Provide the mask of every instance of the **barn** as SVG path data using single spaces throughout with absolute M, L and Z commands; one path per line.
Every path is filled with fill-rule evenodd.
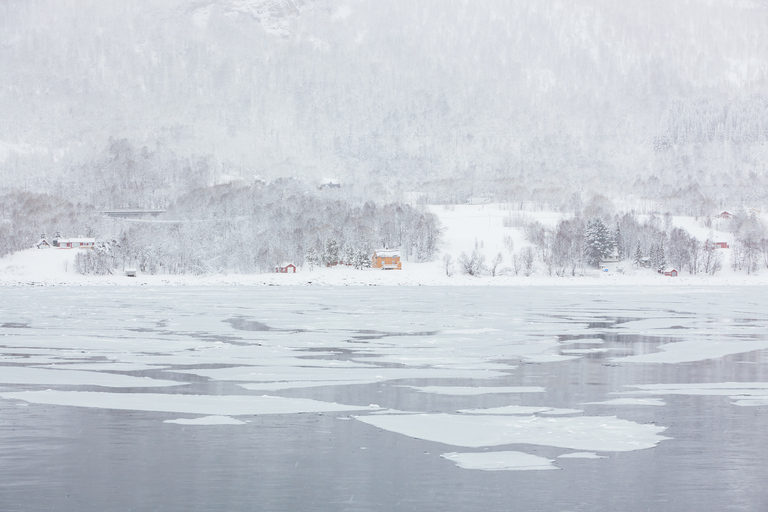
M 296 273 L 296 266 L 292 263 L 285 262 L 287 263 L 282 263 L 282 264 L 275 267 L 275 273 Z

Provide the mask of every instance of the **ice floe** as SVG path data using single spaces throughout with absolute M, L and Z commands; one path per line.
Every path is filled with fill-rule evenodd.
M 51 385 L 95 386 L 121 388 L 158 387 L 179 386 L 187 383 L 164 380 L 118 374 L 77 370 L 53 369 L 5 366 L 0 373 L 0 384 Z
M 454 414 L 432 414 L 354 416 L 360 421 L 376 427 L 416 438 L 450 445 L 475 448 L 514 444 L 533 444 L 580 450 L 609 451 L 627 451 L 651 448 L 668 438 L 660 435 L 665 427 L 648 424 L 641 424 L 611 416 L 546 417 L 532 416 L 505 416 Z
M 523 393 L 536 393 L 545 392 L 545 388 L 537 386 L 486 387 L 472 387 L 450 386 L 426 386 L 422 387 L 416 386 L 402 386 L 411 388 L 421 392 L 444 395 L 465 396 L 488 394 Z
M 665 363 L 669 364 L 700 361 L 719 358 L 730 355 L 754 351 L 768 348 L 768 340 L 723 338 L 725 339 L 709 340 L 695 339 L 664 344 L 659 346 L 660 352 L 622 357 L 612 359 L 616 362 L 645 363 Z
M 462 453 L 452 452 L 441 455 L 441 457 L 455 462 L 457 466 L 466 469 L 471 469 L 491 471 L 510 470 L 546 470 L 559 469 L 552 463 L 555 461 L 538 456 L 516 451 L 501 451 L 497 452 L 469 453 Z
M 562 409 L 547 407 L 526 406 L 516 405 L 492 408 L 470 409 L 460 410 L 456 412 L 467 414 L 511 415 L 528 415 L 540 413 L 545 414 L 567 414 L 580 413 L 584 411 L 573 409 Z
M 181 418 L 173 420 L 164 420 L 164 423 L 168 423 L 184 425 L 240 425 L 245 424 L 245 422 L 228 416 L 223 416 L 218 415 L 214 416 L 208 416 L 196 418 Z
M 629 386 L 640 389 L 639 393 L 643 393 L 655 395 L 689 395 L 712 396 L 727 396 L 734 401 L 734 405 L 745 406 L 759 406 L 768 405 L 768 382 L 726 382 L 724 383 L 699 383 L 635 385 Z
M 479 369 L 405 368 L 364 367 L 360 368 L 335 368 L 331 370 L 322 367 L 290 366 L 248 366 L 244 367 L 205 369 L 172 370 L 177 373 L 194 374 L 216 380 L 251 382 L 324 381 L 322 382 L 339 381 L 379 382 L 402 379 L 433 379 L 448 378 L 487 379 L 506 376 L 508 374 L 499 371 Z
M 222 396 L 208 395 L 86 392 L 46 390 L 0 393 L 0 398 L 20 400 L 32 403 L 109 409 L 166 412 L 228 416 L 325 412 L 358 411 L 366 409 L 365 407 L 351 406 L 300 398 L 289 398 L 269 396 L 229 395 Z
M 563 454 L 558 456 L 558 458 L 564 458 L 585 459 L 602 459 L 607 457 L 599 455 L 593 452 L 572 452 L 574 453 Z
M 586 402 L 581 405 L 625 405 L 658 406 L 663 406 L 667 404 L 663 401 L 665 400 L 657 399 L 629 398 L 618 398 L 599 402 Z

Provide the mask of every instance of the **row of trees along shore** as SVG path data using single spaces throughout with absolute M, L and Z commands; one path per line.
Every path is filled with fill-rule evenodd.
M 77 267 L 83 273 L 104 274 L 116 269 L 135 267 L 148 274 L 198 274 L 218 272 L 258 273 L 270 271 L 283 262 L 309 266 L 343 263 L 361 267 L 366 265 L 375 249 L 398 247 L 403 258 L 409 261 L 423 262 L 433 259 L 441 239 L 441 229 L 438 217 L 424 208 L 397 202 L 378 204 L 371 201 L 358 201 L 322 191 L 306 183 L 291 179 L 279 179 L 267 185 L 260 186 L 237 183 L 201 188 L 182 196 L 157 218 L 132 220 L 106 219 L 73 205 L 61 204 L 49 196 L 28 195 L 16 200 L 11 225 L 0 233 L 12 241 L 6 246 L 15 250 L 31 247 L 39 238 L 39 233 L 56 231 L 100 238 L 94 251 L 80 255 Z M 52 212 L 60 212 L 63 223 Z
M 504 274 L 528 276 L 537 273 L 561 276 L 582 274 L 586 268 L 598 268 L 607 263 L 615 263 L 620 271 L 627 262 L 636 268 L 648 268 L 661 272 L 672 269 L 693 275 L 700 274 L 713 275 L 722 269 L 724 264 L 723 252 L 712 237 L 700 240 L 681 227 L 673 226 L 671 215 L 659 216 L 653 215 L 641 222 L 632 212 L 613 216 L 611 225 L 598 216 L 587 220 L 578 216 L 560 221 L 554 228 L 545 226 L 536 221 L 527 222 L 522 226 L 528 245 L 517 251 L 510 236 L 504 238 L 505 251 L 497 254 L 494 259 L 488 260 L 478 244 L 471 253 L 462 252 L 457 258 L 449 254 L 444 255 L 442 265 L 449 276 L 456 271 L 470 275 L 488 274 L 494 276 Z M 739 212 L 726 221 L 722 221 L 722 227 L 733 234 L 735 241 L 728 245 L 732 270 L 755 274 L 763 267 L 768 268 L 768 226 L 754 214 Z

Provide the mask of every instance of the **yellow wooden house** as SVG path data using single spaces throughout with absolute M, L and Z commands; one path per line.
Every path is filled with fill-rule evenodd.
M 388 270 L 402 270 L 402 265 L 399 251 L 395 250 L 376 250 L 373 255 L 372 262 L 372 267 Z

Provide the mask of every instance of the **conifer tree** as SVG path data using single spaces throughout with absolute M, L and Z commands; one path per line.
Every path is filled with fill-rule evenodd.
M 611 255 L 613 251 L 613 238 L 609 230 L 601 219 L 595 218 L 588 222 L 585 234 L 585 251 L 587 262 L 591 267 L 599 268 L 601 261 L 605 259 Z

